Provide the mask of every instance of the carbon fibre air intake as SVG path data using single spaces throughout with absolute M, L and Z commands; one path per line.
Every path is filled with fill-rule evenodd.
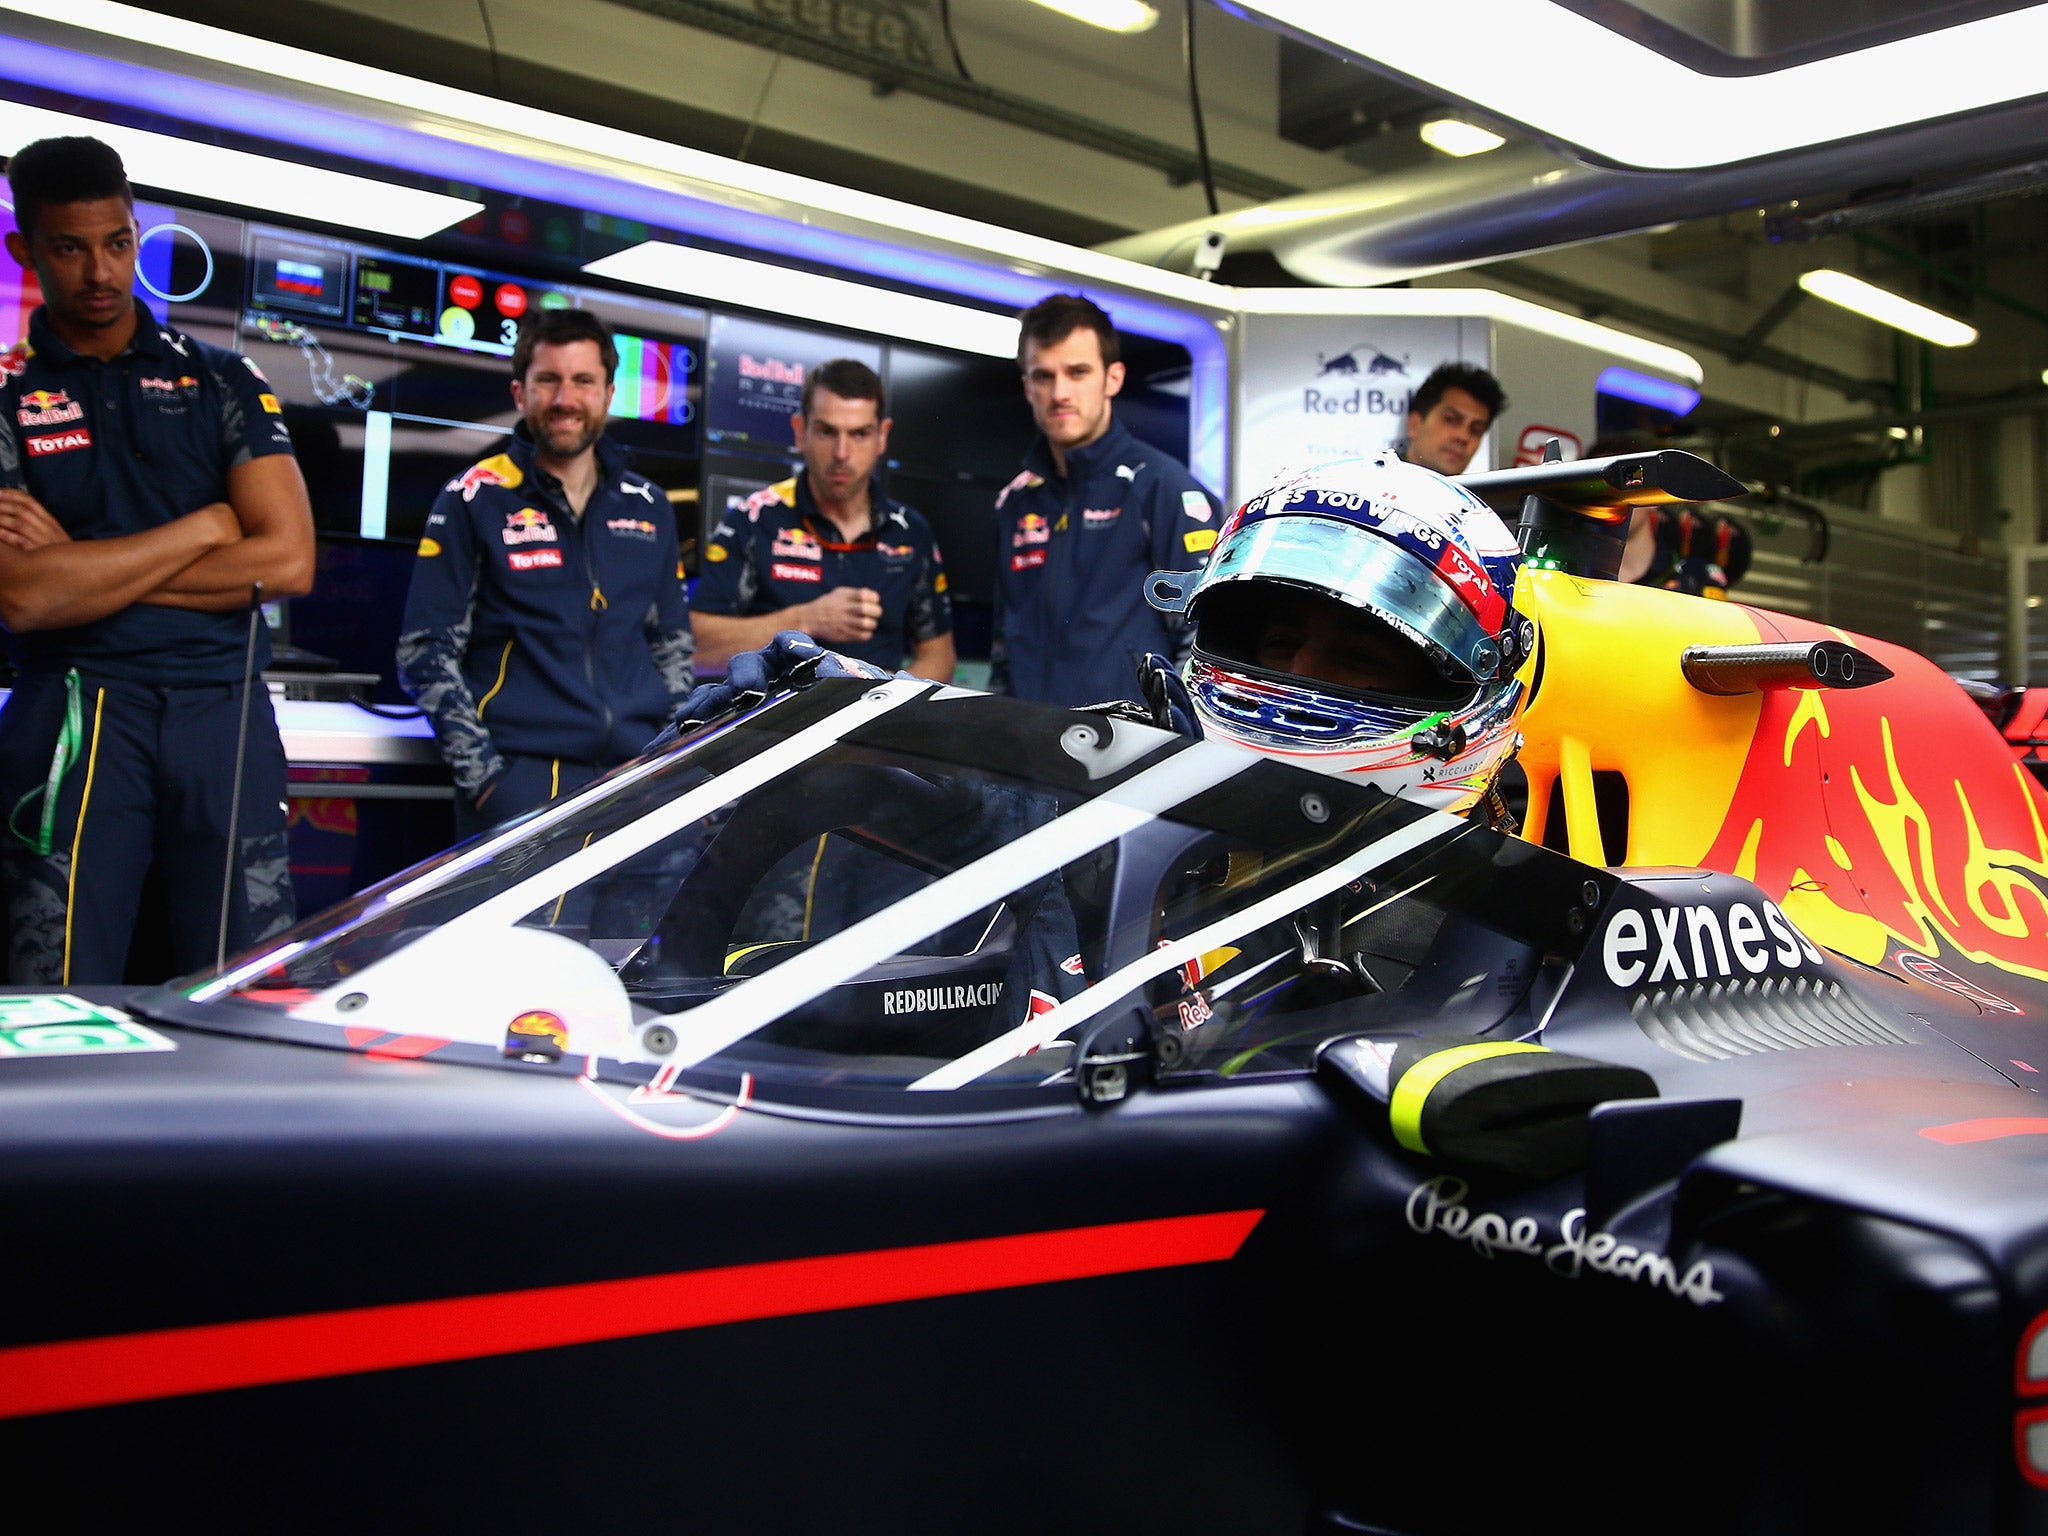
M 1439 1038 L 1378 1041 L 1354 1039 L 1332 1042 L 1318 1057 L 1318 1070 L 1366 1099 L 1384 1105 L 1394 1139 L 1407 1150 L 1440 1159 L 1454 1167 L 1540 1181 L 1585 1165 L 1590 1115 L 1595 1106 L 1612 1100 L 1655 1099 L 1659 1090 L 1648 1073 L 1519 1042 L 1468 1041 L 1454 1044 Z
M 1687 647 L 1679 658 L 1683 674 L 1694 689 L 1710 695 L 1731 697 L 1776 689 L 1863 688 L 1892 678 L 1892 671 L 1872 656 L 1851 645 L 1834 641 L 1801 642 Z
M 1745 496 L 1747 487 L 1702 458 L 1676 449 L 1570 461 L 1557 460 L 1458 478 L 1458 483 L 1505 517 L 1514 517 L 1518 538 L 1528 565 L 1592 579 L 1613 580 L 1618 572 L 1634 508 L 1693 503 Z M 1546 455 L 1558 446 L 1553 438 Z

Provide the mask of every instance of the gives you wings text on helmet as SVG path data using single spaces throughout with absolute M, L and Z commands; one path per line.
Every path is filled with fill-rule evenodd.
M 1515 606 L 1521 558 L 1513 533 L 1482 501 L 1446 477 L 1382 452 L 1318 465 L 1255 495 L 1225 522 L 1207 566 L 1196 572 L 1155 572 L 1146 583 L 1148 602 L 1191 619 L 1195 636 L 1186 681 L 1205 732 L 1321 771 L 1362 776 L 1386 790 L 1457 812 L 1480 800 L 1514 750 L 1527 690 L 1517 674 L 1534 650 L 1535 626 Z

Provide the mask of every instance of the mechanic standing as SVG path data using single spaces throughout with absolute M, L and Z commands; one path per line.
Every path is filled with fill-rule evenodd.
M 1433 370 L 1414 394 L 1406 421 L 1407 440 L 1401 451 L 1405 460 L 1449 477 L 1464 474 L 1487 431 L 1507 405 L 1506 397 L 1498 381 L 1486 369 L 1467 363 L 1446 363 Z
M 1178 461 L 1134 437 L 1115 420 L 1112 403 L 1126 376 L 1110 316 L 1083 296 L 1054 294 L 1021 315 L 1019 360 L 1025 392 L 1041 434 L 1026 456 L 1024 469 L 998 496 L 992 691 L 1071 706 L 1119 697 L 1137 698 L 1137 660 L 1149 652 L 1186 656 L 1185 627 L 1148 607 L 1143 594 L 1146 575 L 1156 569 L 1190 570 L 1203 564 L 1219 530 L 1218 506 Z
M 159 324 L 132 294 L 139 235 L 125 170 L 115 150 L 92 138 L 59 138 L 28 144 L 8 163 L 18 231 L 6 236 L 9 255 L 34 272 L 43 296 L 24 342 L 0 356 L 0 615 L 12 637 L 17 683 L 0 717 L 0 874 L 10 931 L 6 971 L 11 985 L 121 983 L 145 877 L 153 865 L 165 890 L 171 958 L 179 972 L 210 966 L 218 945 L 252 590 L 280 599 L 310 590 L 316 555 L 308 497 L 275 396 L 249 360 Z M 282 930 L 295 917 L 286 844 L 284 756 L 267 698 L 249 712 L 225 940 L 231 951 Z M 256 667 L 268 660 L 267 634 L 258 624 Z
M 890 434 L 881 379 L 856 359 L 833 359 L 814 368 L 804 381 L 800 412 L 790 420 L 805 470 L 752 496 L 711 532 L 690 610 L 705 669 L 722 669 L 732 655 L 767 645 L 779 631 L 797 630 L 879 668 L 947 682 L 956 663 L 942 554 L 923 515 L 883 495 L 873 476 Z
M 455 781 L 457 833 L 465 837 L 539 807 L 636 755 L 690 690 L 692 644 L 673 513 L 662 489 L 627 467 L 625 451 L 604 435 L 618 354 L 607 326 L 586 310 L 542 310 L 523 325 L 513 355 L 512 398 L 521 415 L 507 450 L 469 468 L 444 488 L 429 515 L 415 564 L 397 654 L 400 682 L 428 715 Z

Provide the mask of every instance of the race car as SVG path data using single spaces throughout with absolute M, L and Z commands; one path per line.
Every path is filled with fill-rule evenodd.
M 1669 455 L 1468 482 L 1531 509 L 1528 819 L 1520 834 L 1112 712 L 1057 709 L 909 679 L 814 681 L 726 713 L 550 807 L 393 877 L 208 974 L 155 990 L 24 993 L 0 999 L 0 1462 L 15 1500 L 75 1527 L 539 1529 L 1427 1532 L 1650 1525 L 1668 1531 L 2048 1531 L 2048 850 L 2043 795 L 1968 697 L 1915 654 L 1750 608 L 1595 579 L 1569 512 L 1722 493 Z

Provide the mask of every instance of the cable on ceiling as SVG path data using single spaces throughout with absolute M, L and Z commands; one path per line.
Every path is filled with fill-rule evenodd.
M 974 79 L 964 61 L 955 33 L 951 11 L 951 0 L 937 0 L 942 32 L 960 78 L 972 84 Z
M 1184 0 L 1182 37 L 1184 58 L 1199 172 L 1209 212 L 1213 216 L 1220 212 L 1209 153 L 1204 114 L 1199 91 L 1195 31 L 1195 0 Z
M 500 57 L 493 24 L 487 8 L 486 0 L 477 0 L 477 7 L 485 33 L 490 58 L 492 87 L 494 96 L 503 97 Z

